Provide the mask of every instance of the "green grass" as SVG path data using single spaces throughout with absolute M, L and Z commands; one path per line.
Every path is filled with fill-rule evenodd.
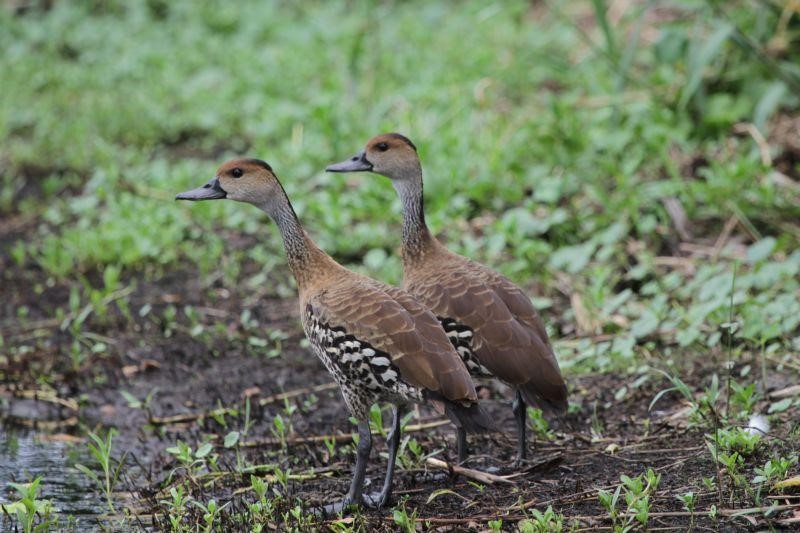
M 3 171 L 2 209 L 42 215 L 36 240 L 14 248 L 19 256 L 38 264 L 55 278 L 67 279 L 113 265 L 127 272 L 161 272 L 186 259 L 213 273 L 229 250 L 224 243 L 230 231 L 255 235 L 265 246 L 235 253 L 272 267 L 281 251 L 274 231 L 264 227 L 264 217 L 239 205 L 173 205 L 173 193 L 204 182 L 227 156 L 249 154 L 269 160 L 277 170 L 308 228 L 327 251 L 388 281 L 398 281 L 398 203 L 386 180 L 372 176 L 343 177 L 323 174 L 324 165 L 355 153 L 372 134 L 387 130 L 405 131 L 419 145 L 426 172 L 426 199 L 430 222 L 454 249 L 491 264 L 521 283 L 540 282 L 551 297 L 558 276 L 581 295 L 594 332 L 623 332 L 615 343 L 597 349 L 622 354 L 655 331 L 674 331 L 680 346 L 718 341 L 700 333 L 725 321 L 732 253 L 698 257 L 691 272 L 657 266 L 656 256 L 675 254 L 678 236 L 663 201 L 675 197 L 683 207 L 694 239 L 712 244 L 731 215 L 740 220 L 740 248 L 765 238 L 749 250 L 735 300 L 742 315 L 775 325 L 768 331 L 749 320 L 748 336 L 761 343 L 785 338 L 797 329 L 798 226 L 790 221 L 800 213 L 795 197 L 773 179 L 751 137 L 730 134 L 735 123 L 756 121 L 767 136 L 772 113 L 797 106 L 797 70 L 788 56 L 767 60 L 736 44 L 734 24 L 763 50 L 779 35 L 777 9 L 750 10 L 738 4 L 713 8 L 699 1 L 681 5 L 685 17 L 650 28 L 646 45 L 628 34 L 642 25 L 642 9 L 632 10 L 615 27 L 615 45 L 579 28 L 576 12 L 588 17 L 587 9 L 555 3 L 552 12 L 530 11 L 525 3 L 495 4 L 467 3 L 455 13 L 449 4 L 303 3 L 303 8 L 254 2 L 241 5 L 140 2 L 78 5 L 60 2 L 51 11 L 16 17 L 4 10 L 0 20 L 4 87 L 0 100 Z M 13 192 L 23 186 L 41 190 L 33 198 Z M 469 220 L 481 220 L 481 231 L 470 230 Z
M 530 289 L 556 338 L 562 365 L 570 375 L 621 368 L 651 379 L 650 367 L 679 369 L 693 357 L 724 357 L 730 323 L 737 323 L 731 357 L 759 353 L 782 365 L 800 348 L 800 204 L 796 184 L 799 170 L 784 154 L 787 139 L 773 136 L 777 116 L 797 116 L 800 81 L 797 14 L 782 23 L 779 2 L 662 2 L 657 13 L 639 2 L 614 21 L 603 2 L 297 2 L 148 2 L 54 2 L 53 8 L 16 15 L 4 5 L 0 12 L 0 216 L 25 220 L 32 232 L 7 248 L 19 266 L 43 270 L 51 282 L 75 288 L 77 312 L 87 301 L 109 305 L 121 287 L 189 264 L 231 286 L 259 281 L 242 273 L 241 262 L 254 262 L 264 273 L 285 271 L 277 232 L 256 210 L 226 201 L 187 206 L 173 202 L 174 193 L 205 183 L 226 158 L 245 154 L 268 160 L 280 175 L 306 227 L 322 247 L 349 266 L 390 282 L 399 281 L 399 205 L 387 180 L 374 175 L 325 175 L 324 166 L 354 154 L 374 133 L 403 131 L 418 145 L 424 163 L 428 222 L 454 250 L 488 263 Z M 680 204 L 691 235 L 682 238 L 667 205 Z M 741 125 L 750 122 L 768 141 L 767 155 Z M 227 241 L 244 233 L 259 245 L 238 248 Z M 729 238 L 714 248 L 729 220 L 737 222 Z M 763 378 L 756 368 L 741 378 L 743 385 Z

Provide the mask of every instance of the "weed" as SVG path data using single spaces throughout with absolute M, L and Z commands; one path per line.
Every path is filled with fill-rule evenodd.
M 369 416 L 370 428 L 373 434 L 377 434 L 386 439 L 386 431 L 383 422 L 383 413 L 381 407 L 377 404 L 373 404 L 370 409 Z
M 413 533 L 416 531 L 417 523 L 417 509 L 414 509 L 410 514 L 405 506 L 406 501 L 402 500 L 399 505 L 394 508 L 392 516 L 393 516 L 394 523 L 398 525 L 400 529 L 406 533 Z
M 231 503 L 229 502 L 221 506 L 219 506 L 213 498 L 204 504 L 195 500 L 191 500 L 191 503 L 201 510 L 203 513 L 202 518 L 204 523 L 202 530 L 207 533 L 217 529 L 215 526 L 220 512 Z
M 600 502 L 608 512 L 615 531 L 625 532 L 633 528 L 635 522 L 639 522 L 640 525 L 646 527 L 649 515 L 651 500 L 657 489 L 661 478 L 660 474 L 656 475 L 652 469 L 648 468 L 646 472 L 634 478 L 624 475 L 619 476 L 621 483 L 613 493 L 601 489 L 598 494 Z M 626 508 L 621 507 L 620 496 L 624 497 Z
M 89 442 L 87 446 L 91 454 L 95 459 L 99 465 L 101 472 L 100 476 L 93 470 L 81 464 L 75 464 L 75 467 L 99 486 L 105 496 L 109 511 L 112 515 L 116 513 L 113 498 L 113 492 L 120 475 L 125 462 L 125 456 L 117 462 L 115 469 L 111 455 L 113 439 L 116 434 L 116 430 L 111 429 L 107 431 L 105 438 L 100 435 L 90 431 L 88 435 L 94 443 Z
M 537 509 L 532 509 L 530 512 L 531 518 L 522 520 L 519 524 L 519 530 L 523 533 L 561 533 L 564 529 L 564 516 L 555 512 L 550 506 L 543 512 Z
M 685 510 L 690 513 L 690 522 L 689 527 L 690 531 L 693 527 L 695 518 L 695 511 L 698 499 L 698 495 L 692 491 L 677 496 L 678 500 L 682 503 Z
M 283 417 L 279 414 L 276 414 L 273 419 L 273 426 L 271 430 L 272 434 L 278 439 L 279 439 L 282 449 L 286 449 L 288 445 L 287 442 L 287 436 L 291 431 L 291 427 L 290 423 L 285 422 Z
M 25 533 L 34 533 L 50 531 L 56 522 L 53 517 L 54 511 L 52 503 L 48 500 L 38 500 L 39 487 L 43 478 L 38 477 L 29 483 L 12 483 L 8 484 L 19 494 L 19 499 L 9 504 L 0 504 L 0 509 L 5 514 L 16 517 L 17 522 Z
M 541 409 L 535 408 L 528 408 L 527 410 L 528 418 L 531 423 L 531 426 L 536 437 L 546 441 L 551 441 L 556 438 L 555 433 L 551 430 L 548 422 L 544 417 Z

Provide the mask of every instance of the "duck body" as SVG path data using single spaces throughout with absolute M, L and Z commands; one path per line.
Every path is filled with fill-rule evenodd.
M 521 289 L 507 278 L 481 264 L 449 251 L 437 241 L 429 243 L 425 255 L 404 256 L 404 274 L 403 287 L 436 315 L 471 375 L 475 377 L 495 377 L 518 389 L 528 404 L 536 406 L 551 414 L 559 414 L 566 410 L 567 390 L 544 326 L 530 300 Z
M 301 313 L 303 328 L 315 353 L 340 386 L 350 413 L 357 418 L 367 418 L 371 404 L 382 402 L 401 404 L 430 400 L 441 409 L 441 400 L 458 402 L 468 406 L 477 400 L 474 388 L 436 317 L 425 307 L 403 291 L 341 268 L 338 276 L 301 294 Z
M 350 414 L 358 420 L 359 439 L 356 465 L 348 493 L 342 501 L 325 507 L 326 513 L 338 513 L 350 506 L 366 503 L 381 507 L 387 503 L 390 494 L 395 460 L 400 438 L 400 409 L 409 402 L 429 402 L 441 412 L 447 414 L 461 431 L 475 431 L 492 428 L 492 422 L 478 406 L 476 392 L 467 370 L 435 316 L 406 292 L 346 269 L 318 247 L 303 229 L 282 186 L 268 164 L 258 159 L 237 159 L 222 165 L 213 179 L 202 187 L 177 195 L 175 199 L 188 200 L 230 199 L 255 205 L 267 213 L 274 220 L 280 231 L 289 264 L 298 287 L 302 326 L 313 350 L 339 385 Z M 389 460 L 382 490 L 367 501 L 362 493 L 366 468 L 371 448 L 371 434 L 368 417 L 371 404 L 387 401 L 393 405 L 393 418 L 389 437 Z
M 333 172 L 367 171 L 383 175 L 390 179 L 400 198 L 403 210 L 403 225 L 402 229 L 404 278 L 403 287 L 437 316 L 455 348 L 471 374 L 476 377 L 496 377 L 514 387 L 516 392 L 513 408 L 519 434 L 517 464 L 525 459 L 526 451 L 526 404 L 538 406 L 550 414 L 561 415 L 567 410 L 567 389 L 544 326 L 530 300 L 518 286 L 492 269 L 448 250 L 429 231 L 424 218 L 422 169 L 415 145 L 403 135 L 391 133 L 377 136 L 369 141 L 364 151 L 342 162 L 329 166 L 326 170 Z M 458 429 L 459 458 L 466 459 L 466 440 L 462 430 Z

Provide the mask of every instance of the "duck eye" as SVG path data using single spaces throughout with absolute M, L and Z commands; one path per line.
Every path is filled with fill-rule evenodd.
M 389 147 L 387 143 L 386 142 L 382 142 L 377 144 L 377 148 L 381 151 L 383 152 L 387 151 Z
M 237 167 L 237 168 L 232 169 L 231 173 L 234 178 L 240 178 L 243 174 L 243 173 L 242 169 Z

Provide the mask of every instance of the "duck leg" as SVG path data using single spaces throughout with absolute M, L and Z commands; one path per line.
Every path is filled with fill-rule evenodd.
M 368 420 L 361 420 L 358 425 L 359 442 L 357 448 L 357 458 L 354 472 L 349 491 L 342 501 L 324 506 L 324 513 L 327 515 L 336 515 L 353 505 L 357 506 L 363 504 L 363 488 L 367 464 L 370 454 L 372 444 L 371 437 L 371 433 Z
M 469 451 L 467 442 L 466 431 L 463 427 L 457 427 L 456 430 L 457 443 L 458 463 L 461 464 L 467 460 Z
M 398 406 L 393 405 L 392 409 L 393 417 L 391 429 L 387 436 L 388 450 L 388 461 L 386 474 L 383 486 L 380 493 L 374 493 L 367 496 L 370 506 L 377 508 L 383 508 L 388 502 L 391 492 L 397 452 L 399 446 L 401 434 L 401 429 L 400 425 L 401 413 Z
M 527 447 L 526 432 L 526 404 L 521 393 L 518 389 L 512 405 L 512 410 L 515 416 L 518 436 L 517 449 L 517 457 L 515 461 L 515 466 L 520 466 L 526 458 Z

